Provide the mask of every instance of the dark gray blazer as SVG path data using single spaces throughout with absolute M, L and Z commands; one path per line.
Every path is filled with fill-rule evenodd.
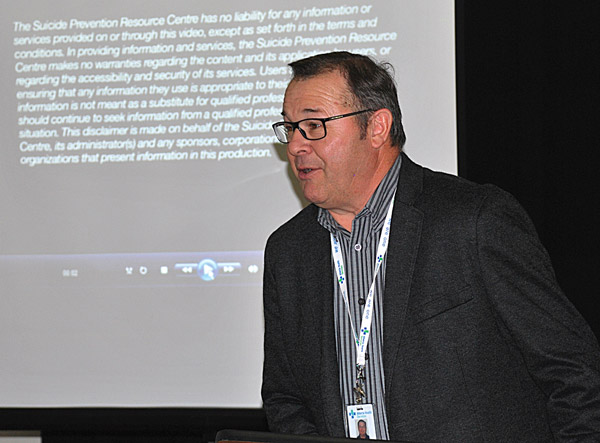
M 492 186 L 482 186 L 417 166 L 404 153 L 395 204 L 385 278 L 383 357 L 387 413 L 391 439 L 430 442 L 491 442 L 600 441 L 600 353 L 595 336 L 558 287 L 548 258 L 528 217 L 512 197 Z M 344 436 L 343 407 L 340 397 L 332 302 L 334 280 L 331 263 L 329 233 L 317 223 L 317 208 L 311 204 L 271 235 L 266 246 L 264 279 L 265 353 L 262 395 L 271 431 Z

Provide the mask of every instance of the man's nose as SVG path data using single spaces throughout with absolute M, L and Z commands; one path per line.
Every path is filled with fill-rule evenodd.
M 292 132 L 288 134 L 288 139 L 289 141 L 287 146 L 289 154 L 295 156 L 305 154 L 311 150 L 310 142 L 304 137 L 298 128 L 294 128 Z

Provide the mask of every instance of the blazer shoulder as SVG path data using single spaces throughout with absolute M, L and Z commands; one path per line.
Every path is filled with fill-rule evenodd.
M 289 220 L 275 230 L 269 237 L 267 241 L 267 249 L 277 248 L 283 246 L 290 248 L 295 248 L 298 246 L 304 246 L 311 241 L 320 230 L 324 230 L 317 220 L 318 212 L 318 208 L 314 204 L 310 204 L 299 212 Z
M 481 185 L 451 174 L 432 170 L 415 163 L 407 156 L 403 154 L 402 164 L 398 187 L 397 200 L 409 206 L 413 206 L 426 212 L 439 210 L 444 211 L 455 209 L 463 212 L 474 206 L 478 206 L 488 195 L 501 191 L 493 185 Z
M 424 168 L 423 181 L 423 188 L 419 204 L 425 205 L 432 204 L 436 206 L 442 206 L 465 212 L 478 211 L 484 203 L 495 205 L 496 204 L 521 207 L 515 197 L 506 191 L 493 184 L 479 184 L 457 176 L 441 172 L 437 172 Z
M 486 226 L 485 220 L 496 220 L 501 218 L 512 223 L 524 223 L 531 225 L 528 215 L 522 206 L 511 194 L 492 184 L 478 184 L 457 176 L 422 168 L 422 174 L 421 191 L 412 203 L 413 207 L 422 213 L 426 229 L 440 229 L 440 232 L 453 233 L 461 238 L 469 235 L 474 240 L 479 229 Z

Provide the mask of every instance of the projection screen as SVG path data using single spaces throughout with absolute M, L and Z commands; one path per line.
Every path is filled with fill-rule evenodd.
M 304 205 L 285 159 L 285 148 L 277 144 L 270 125 L 281 119 L 281 105 L 289 74 L 287 62 L 329 50 L 348 50 L 393 63 L 408 140 L 405 150 L 413 159 L 433 169 L 456 173 L 454 5 L 450 0 L 346 1 L 321 0 L 236 2 L 124 0 L 115 1 L 31 0 L 3 3 L 1 34 L 2 148 L 0 152 L 0 356 L 0 407 L 123 406 L 260 407 L 263 322 L 261 292 L 263 248 L 269 234 Z

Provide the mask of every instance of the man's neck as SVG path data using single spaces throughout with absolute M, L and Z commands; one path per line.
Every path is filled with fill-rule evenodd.
M 394 164 L 399 154 L 400 153 L 396 153 L 392 157 L 388 157 L 386 162 L 383 162 L 378 168 L 374 175 L 376 179 L 366 194 L 361 200 L 356 200 L 354 207 L 330 209 L 328 211 L 334 220 L 341 226 L 349 232 L 352 232 L 352 225 L 353 221 L 366 205 L 386 175 L 390 170 Z
M 359 212 L 344 212 L 342 213 L 338 211 L 335 212 L 329 209 L 328 211 L 336 222 L 350 233 L 352 230 L 352 224 L 354 219 Z

